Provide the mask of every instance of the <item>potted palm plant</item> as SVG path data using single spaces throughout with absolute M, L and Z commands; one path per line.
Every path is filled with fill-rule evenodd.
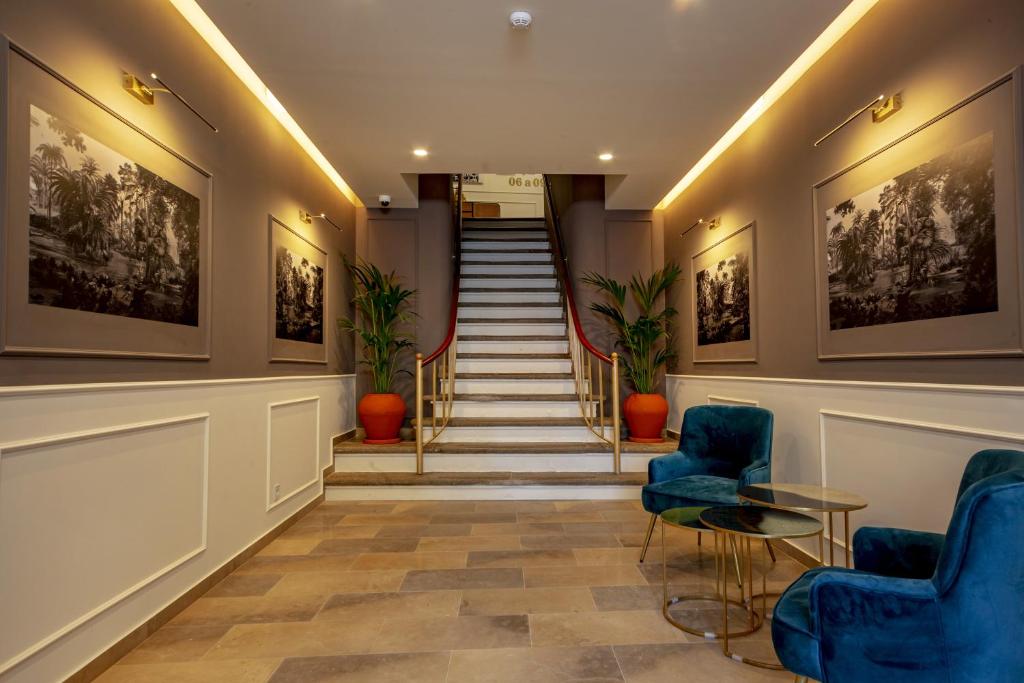
M 607 295 L 608 302 L 593 302 L 589 308 L 611 321 L 616 330 L 616 346 L 624 351 L 623 362 L 626 378 L 635 390 L 624 402 L 623 411 L 628 427 L 630 440 L 636 442 L 661 442 L 669 405 L 661 394 L 654 393 L 659 381 L 658 372 L 676 354 L 667 343 L 670 321 L 677 311 L 669 305 L 662 306 L 660 312 L 656 312 L 659 298 L 679 277 L 681 269 L 673 262 L 644 279 L 641 275 L 634 275 L 627 285 L 593 272 L 584 274 L 582 281 Z M 640 314 L 632 322 L 626 318 L 627 291 L 632 294 Z
M 342 330 L 355 331 L 361 339 L 362 364 L 369 368 L 372 390 L 361 398 L 357 407 L 357 413 L 366 433 L 364 444 L 389 444 L 400 442 L 399 434 L 406 410 L 405 402 L 392 388 L 397 374 L 409 371 L 399 369 L 398 364 L 401 352 L 414 346 L 411 338 L 401 329 L 415 314 L 407 309 L 415 292 L 402 287 L 394 271 L 387 275 L 374 265 L 363 261 L 353 264 L 346 261 L 346 266 L 353 277 L 355 292 L 352 302 L 359 320 L 345 318 L 338 321 Z

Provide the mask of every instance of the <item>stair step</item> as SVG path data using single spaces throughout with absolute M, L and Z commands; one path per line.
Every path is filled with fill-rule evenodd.
M 500 353 L 470 352 L 468 353 L 457 353 L 457 359 L 476 360 L 487 360 L 500 361 L 505 360 L 523 362 L 534 360 L 569 360 L 571 356 L 567 353 Z
M 555 358 L 527 357 L 491 359 L 482 359 L 466 358 L 460 354 L 457 366 L 460 377 L 476 374 L 481 374 L 488 377 L 517 377 L 525 375 L 537 375 L 544 378 L 561 377 L 567 374 L 571 376 L 572 366 L 569 357 L 565 355 Z
M 554 276 L 542 273 L 525 273 L 513 275 L 507 274 L 472 273 L 470 274 L 462 274 L 461 280 L 493 279 L 514 280 L 548 280 L 554 283 L 556 282 Z
M 545 324 L 556 324 L 563 320 L 564 316 L 560 316 L 554 317 L 516 318 L 484 317 L 460 317 L 456 320 L 460 323 L 473 324 L 484 324 L 503 325 L 520 324 L 524 325 Z M 558 309 L 560 313 L 562 309 Z
M 623 486 L 634 487 L 646 484 L 646 473 L 628 473 L 618 474 L 598 472 L 428 472 L 423 474 L 392 472 L 336 472 L 325 478 L 325 487 L 417 486 L 594 486 Z
M 568 342 L 564 336 L 538 340 L 527 337 L 514 337 L 510 339 L 487 337 L 478 338 L 462 336 L 457 340 L 457 353 L 461 355 L 467 353 L 477 353 L 507 355 L 520 358 L 530 354 L 555 354 L 564 356 L 568 354 Z
M 453 396 L 455 401 L 468 402 L 485 402 L 489 403 L 498 402 L 578 402 L 578 396 L 574 393 L 548 394 L 489 394 L 483 393 L 475 394 L 457 393 Z
M 476 305 L 481 302 L 460 302 L 457 312 L 460 322 L 498 322 L 509 323 L 513 321 L 544 322 L 559 322 L 564 320 L 565 313 L 562 307 L 554 302 L 538 302 L 540 306 L 523 306 L 510 305 L 489 307 Z
M 482 287 L 460 287 L 459 291 L 463 293 L 503 293 L 507 292 L 522 293 L 528 293 L 559 294 L 562 292 L 557 288 L 526 287 L 514 288 L 502 288 L 499 292 L 495 292 L 494 288 Z
M 462 254 L 545 254 L 549 255 L 552 253 L 550 248 L 534 248 L 512 249 L 498 249 L 476 248 L 466 248 L 462 249 Z
M 511 372 L 505 373 L 479 372 L 467 372 L 465 373 L 456 373 L 456 379 L 478 380 L 489 379 L 512 380 L 572 380 L 574 376 L 572 372 L 556 373 L 557 372 L 545 373 L 530 372 L 522 373 Z
M 547 243 L 547 239 L 542 239 L 530 237 L 505 237 L 501 236 L 500 242 L 504 243 L 535 242 L 543 242 Z M 477 235 L 475 234 L 472 236 L 462 236 L 462 242 L 477 242 L 500 241 L 498 240 L 492 240 L 484 234 Z
M 541 427 L 564 426 L 586 426 L 586 422 L 582 417 L 556 418 L 523 417 L 519 418 L 499 417 L 473 418 L 464 417 L 460 418 L 451 418 L 448 427 L 513 427 L 530 426 Z
M 489 335 L 502 336 L 539 337 L 555 337 L 565 341 L 566 329 L 564 321 L 560 321 L 521 323 L 490 320 L 484 320 L 480 322 L 469 323 L 459 321 L 457 334 L 471 336 Z
M 547 302 L 542 301 L 538 302 L 525 302 L 483 301 L 460 301 L 459 308 L 527 308 L 556 308 L 561 310 L 560 306 Z
M 474 335 L 459 335 L 458 341 L 497 342 L 513 342 L 526 341 L 549 342 L 566 342 L 565 335 Z

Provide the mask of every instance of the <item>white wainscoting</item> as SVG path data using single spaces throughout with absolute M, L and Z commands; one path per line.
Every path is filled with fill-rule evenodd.
M 331 461 L 331 438 L 355 427 L 355 380 L 352 375 L 0 388 L 0 611 L 0 681 L 60 681 L 126 635 L 322 492 L 321 472 Z M 280 484 L 280 495 L 274 500 L 274 484 Z
M 756 378 L 691 375 L 669 375 L 666 386 L 670 410 L 668 427 L 678 431 L 685 408 L 706 403 L 758 405 L 774 412 L 773 480 L 827 485 L 860 494 L 869 501 L 869 508 L 851 514 L 851 535 L 860 525 L 893 526 L 940 532 L 946 531 L 963 467 L 974 452 L 987 448 L 1024 448 L 1024 388 L 984 386 Z M 843 539 L 841 520 L 836 518 L 836 540 Z M 800 545 L 816 556 L 816 542 Z

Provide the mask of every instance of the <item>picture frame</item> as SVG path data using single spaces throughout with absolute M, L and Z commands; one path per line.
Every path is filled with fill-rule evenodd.
M 691 256 L 690 281 L 692 359 L 694 364 L 713 363 L 757 363 L 758 302 L 756 251 L 756 222 L 752 221 Z
M 0 185 L 4 198 L 0 224 L 0 354 L 18 355 L 209 360 L 211 349 L 212 206 L 213 178 L 208 171 L 132 123 L 5 36 L 0 41 L 0 125 L 5 144 L 0 159 Z M 97 188 L 90 198 L 86 187 Z
M 329 268 L 327 253 L 299 232 L 270 213 L 268 221 L 268 353 L 270 362 L 283 362 L 327 364 L 327 325 Z
M 819 360 L 1024 356 L 1024 311 L 1021 226 L 1022 214 L 1022 135 L 1022 70 L 1019 66 L 886 145 L 812 186 L 814 236 L 817 348 Z

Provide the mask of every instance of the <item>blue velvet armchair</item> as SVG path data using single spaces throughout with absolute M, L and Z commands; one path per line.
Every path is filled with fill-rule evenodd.
M 1007 683 L 1024 681 L 1024 544 L 1024 451 L 987 450 L 976 453 L 965 468 L 952 518 L 946 535 L 895 529 L 863 527 L 853 537 L 855 569 L 821 568 L 811 569 L 784 592 L 774 611 L 771 634 L 780 662 L 799 677 L 834 683 L 890 682 L 899 683 Z
M 748 484 L 770 482 L 773 416 L 770 411 L 757 407 L 706 405 L 689 408 L 685 411 L 678 451 L 651 460 L 648 467 L 648 484 L 643 487 L 642 498 L 644 509 L 652 514 L 640 559 L 644 560 L 659 513 L 671 508 L 738 504 L 737 490 Z

